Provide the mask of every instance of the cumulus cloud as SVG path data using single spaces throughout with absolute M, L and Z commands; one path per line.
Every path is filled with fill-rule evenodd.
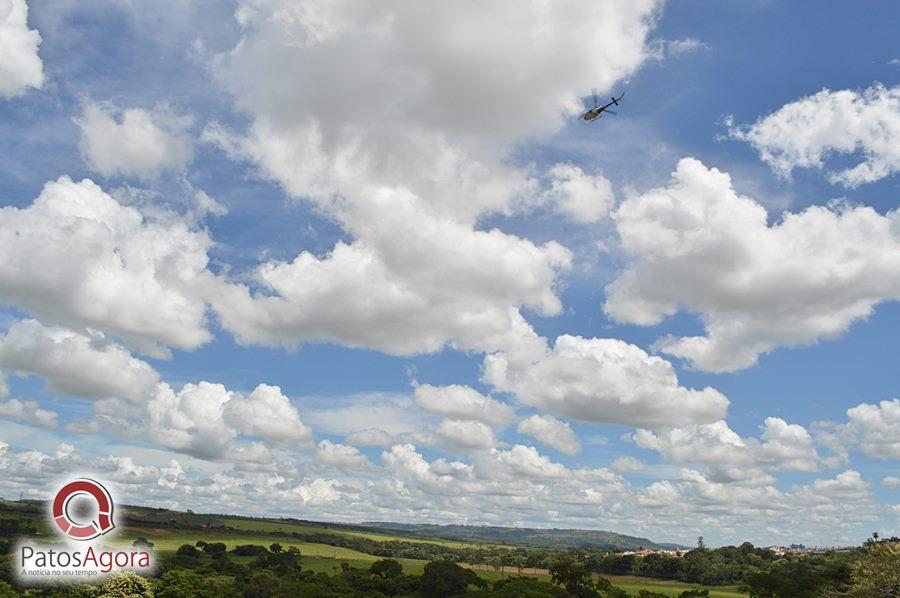
M 370 472 L 374 467 L 367 457 L 354 447 L 332 442 L 326 439 L 318 443 L 316 450 L 316 460 L 325 465 L 335 467 L 344 471 L 353 472 Z
M 615 197 L 610 181 L 599 173 L 592 175 L 585 174 L 579 167 L 564 162 L 553 166 L 549 171 L 550 185 L 546 193 L 557 210 L 576 222 L 585 223 L 595 222 L 607 216 L 615 204 Z
M 559 420 L 549 415 L 539 415 L 535 414 L 519 423 L 516 431 L 521 434 L 526 434 L 534 438 L 543 445 L 554 448 L 567 455 L 577 455 L 581 450 L 581 444 L 568 423 Z
M 532 447 L 517 444 L 508 450 L 493 450 L 485 460 L 493 465 L 506 470 L 510 476 L 541 479 L 565 478 L 569 473 L 564 465 L 552 461 Z
M 631 437 L 638 447 L 658 451 L 669 461 L 677 463 L 706 464 L 712 466 L 711 470 L 719 479 L 741 479 L 760 475 L 761 471 L 767 469 L 782 471 L 817 471 L 820 466 L 820 459 L 811 436 L 805 428 L 796 424 L 789 424 L 780 418 L 770 417 L 765 420 L 760 438 L 744 438 L 732 431 L 725 421 L 675 428 L 655 433 L 642 429 L 635 432 Z
M 204 293 L 213 276 L 206 269 L 211 241 L 207 233 L 179 220 L 146 216 L 135 208 L 119 204 L 91 180 L 75 181 L 65 177 L 47 184 L 32 205 L 22 208 L 10 206 L 0 208 L 0 299 L 38 315 L 42 321 L 74 328 L 91 328 L 108 332 L 133 344 L 142 351 L 164 356 L 168 346 L 191 350 L 212 339 L 206 327 Z
M 492 429 L 481 421 L 444 419 L 439 424 L 435 430 L 436 437 L 452 448 L 471 449 L 486 449 L 494 447 L 497 442 Z
M 827 89 L 788 104 L 750 126 L 729 126 L 729 135 L 733 138 L 749 142 L 759 153 L 761 158 L 780 176 L 789 177 L 795 168 L 823 168 L 825 159 L 832 154 L 862 154 L 864 160 L 852 168 L 829 173 L 830 182 L 852 188 L 890 176 L 900 170 L 900 86 L 889 88 L 878 83 L 862 91 L 846 90 L 834 91 Z
M 223 410 L 223 417 L 226 422 L 246 435 L 255 436 L 275 442 L 288 442 L 302 445 L 312 443 L 312 430 L 301 421 L 298 411 L 282 393 L 280 387 L 260 384 L 246 397 L 236 396 L 226 403 Z
M 373 446 L 388 447 L 394 444 L 394 437 L 383 430 L 375 428 L 370 428 L 349 433 L 345 437 L 345 441 L 349 444 L 359 446 Z
M 511 423 L 515 418 L 515 411 L 511 406 L 484 395 L 467 386 L 459 385 L 452 385 L 439 387 L 426 384 L 416 385 L 414 399 L 416 404 L 427 410 L 450 418 L 476 420 L 491 425 L 503 425 Z
M 0 0 L 0 96 L 8 99 L 22 95 L 30 88 L 39 88 L 43 86 L 44 80 L 43 65 L 38 53 L 38 47 L 42 40 L 38 31 L 27 26 L 28 6 L 25 0 Z
M 42 427 L 52 428 L 56 427 L 57 423 L 58 413 L 54 411 L 41 408 L 37 401 L 25 401 L 15 398 L 0 401 L 0 417 L 32 424 Z
M 856 321 L 868 317 L 879 302 L 900 299 L 900 213 L 895 211 L 883 216 L 871 208 L 860 206 L 813 206 L 800 213 L 786 213 L 779 222 L 768 226 L 766 208 L 735 191 L 728 175 L 691 158 L 681 160 L 668 185 L 626 199 L 614 215 L 623 248 L 634 260 L 608 288 L 604 311 L 617 321 L 652 326 L 681 309 L 701 314 L 707 336 L 664 338 L 656 344 L 661 351 L 690 360 L 694 367 L 713 372 L 736 371 L 756 364 L 759 355 L 783 346 L 800 346 L 841 335 Z
M 74 422 L 68 426 L 72 431 L 107 434 L 116 437 L 139 439 L 169 449 L 210 461 L 233 460 L 258 462 L 259 450 L 252 447 L 242 447 L 231 444 L 238 438 L 257 438 L 268 446 L 302 450 L 312 447 L 312 429 L 302 422 L 298 411 L 276 386 L 260 384 L 248 396 L 229 390 L 221 384 L 202 381 L 196 384 L 186 384 L 176 391 L 166 382 L 158 383 L 153 397 L 145 404 L 129 406 L 118 400 L 96 401 L 92 419 L 87 422 Z
M 482 338 L 503 333 L 511 327 L 510 307 L 525 307 L 547 316 L 559 313 L 562 305 L 555 293 L 555 272 L 570 265 L 571 253 L 554 241 L 541 246 L 498 230 L 476 231 L 470 226 L 434 216 L 415 196 L 383 190 L 374 194 L 365 205 L 365 239 L 346 244 L 340 241 L 327 256 L 319 257 L 304 251 L 291 262 L 271 262 L 258 267 L 254 276 L 264 292 L 251 293 L 247 286 L 233 283 L 211 299 L 224 327 L 233 332 L 240 342 L 292 346 L 303 341 L 330 341 L 353 347 L 369 347 L 396 354 L 433 353 L 452 341 L 465 348 L 479 345 Z
M 275 474 L 270 470 L 215 465 L 162 451 L 117 447 L 117 455 L 75 450 L 73 446 L 62 444 L 46 452 L 33 449 L 19 451 L 0 441 L 0 472 L 7 492 L 36 498 L 63 472 L 92 471 L 114 483 L 117 495 L 135 505 L 152 501 L 216 513 L 228 509 L 261 516 L 300 514 L 304 517 L 335 521 L 382 520 L 386 518 L 417 521 L 539 525 L 543 527 L 585 527 L 601 518 L 611 527 L 643 534 L 665 527 L 673 539 L 695 536 L 697 529 L 716 530 L 705 534 L 712 541 L 731 542 L 772 537 L 773 526 L 794 537 L 841 543 L 865 533 L 885 512 L 873 499 L 868 485 L 854 469 L 781 491 L 767 479 L 747 478 L 736 481 L 719 481 L 690 468 L 645 486 L 634 486 L 609 469 L 568 468 L 545 457 L 534 449 L 520 445 L 508 450 L 478 451 L 471 464 L 441 459 L 428 460 L 410 444 L 397 444 L 381 453 L 386 475 L 339 481 L 317 474 L 310 476 L 293 468 L 280 466 Z M 796 514 L 801 509 L 809 515 L 798 525 Z
M 645 467 L 643 463 L 638 458 L 630 456 L 623 456 L 614 460 L 611 466 L 613 470 L 620 472 L 635 472 L 643 470 Z
M 356 0 L 347 0 L 324 8 L 320 3 L 255 0 L 243 3 L 237 14 L 244 33 L 240 44 L 217 64 L 220 79 L 232 88 L 240 105 L 254 116 L 254 124 L 242 142 L 246 151 L 268 175 L 278 180 L 294 195 L 328 198 L 336 189 L 361 180 L 395 187 L 401 185 L 435 203 L 445 198 L 453 211 L 502 207 L 509 199 L 509 175 L 500 164 L 516 140 L 560 127 L 566 115 L 580 112 L 579 94 L 593 86 L 603 90 L 635 71 L 649 55 L 646 43 L 659 2 L 608 2 L 600 6 L 493 3 L 489 9 L 453 3 L 437 8 L 393 1 L 375 6 Z M 371 90 L 365 111 L 360 111 L 356 98 L 360 89 Z M 457 193 L 464 189 L 473 191 L 465 207 L 459 205 Z
M 848 422 L 841 424 L 830 422 L 816 422 L 819 429 L 819 440 L 845 460 L 851 449 L 858 449 L 868 456 L 881 459 L 900 459 L 900 399 L 885 400 L 877 404 L 862 403 L 847 410 Z
M 561 335 L 550 349 L 542 339 L 535 345 L 535 338 L 524 344 L 533 346 L 524 352 L 521 347 L 488 355 L 484 363 L 484 376 L 497 390 L 514 393 L 520 401 L 552 413 L 578 420 L 655 428 L 716 421 L 724 416 L 729 401 L 715 389 L 708 387 L 701 390 L 693 390 L 680 385 L 671 363 L 657 356 L 649 355 L 639 347 L 620 340 Z
M 193 143 L 187 131 L 193 121 L 193 117 L 179 115 L 167 106 L 161 105 L 150 111 L 138 108 L 119 109 L 110 103 L 89 102 L 85 103 L 82 115 L 74 120 L 81 130 L 80 150 L 91 169 L 107 177 L 119 176 L 152 179 L 165 170 L 181 171 L 193 158 Z
M 868 494 L 869 484 L 862 479 L 858 471 L 851 470 L 847 470 L 830 479 L 818 479 L 813 482 L 812 489 L 821 495 L 829 497 L 840 498 L 857 498 Z
M 44 378 L 51 393 L 91 399 L 123 398 L 133 402 L 145 401 L 152 397 L 159 375 L 149 364 L 132 356 L 127 350 L 96 332 L 89 336 L 59 327 L 48 327 L 35 320 L 21 320 L 14 323 L 4 335 L 0 335 L 0 368 L 21 376 L 37 375 Z
M 481 350 L 483 338 L 505 333 L 514 325 L 509 310 L 528 309 L 547 316 L 560 312 L 555 275 L 570 264 L 571 254 L 554 241 L 541 246 L 498 230 L 477 230 L 477 218 L 488 213 L 508 213 L 557 199 L 541 192 L 540 183 L 508 160 L 517 143 L 539 132 L 551 132 L 581 109 L 578 94 L 593 86 L 604 89 L 636 70 L 649 55 L 645 43 L 659 4 L 653 0 L 610 2 L 598 7 L 493 2 L 488 9 L 453 2 L 435 9 L 397 1 L 377 5 L 348 0 L 324 7 L 317 2 L 245 1 L 236 13 L 243 32 L 241 44 L 215 62 L 216 72 L 253 120 L 248 130 L 238 135 L 212 124 L 203 135 L 238 159 L 248 160 L 295 197 L 310 200 L 345 229 L 353 241 L 338 243 L 326 257 L 302 252 L 293 261 L 266 263 L 254 273 L 260 292 L 236 284 L 213 304 L 224 326 L 245 343 L 292 346 L 304 341 L 328 341 L 402 354 L 438 351 L 446 345 Z M 560 205 L 582 220 L 600 217 L 607 199 L 585 199 L 585 192 L 607 192 L 600 178 L 560 171 Z M 354 98 L 361 88 L 371 90 L 364 112 Z

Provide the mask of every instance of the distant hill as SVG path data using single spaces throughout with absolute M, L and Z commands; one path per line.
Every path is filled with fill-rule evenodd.
M 547 548 L 567 549 L 584 547 L 617 551 L 622 550 L 657 549 L 681 549 L 689 547 L 676 544 L 654 542 L 646 538 L 631 536 L 603 530 L 526 528 L 487 526 L 412 524 L 389 522 L 364 522 L 362 525 L 377 529 L 410 533 L 423 537 L 478 543 L 494 543 Z
M 647 538 L 631 536 L 603 530 L 524 528 L 490 526 L 411 524 L 392 522 L 366 522 L 358 524 L 316 521 L 289 517 L 251 517 L 232 514 L 205 514 L 161 508 L 121 504 L 124 525 L 145 528 L 156 527 L 228 532 L 329 534 L 361 536 L 380 541 L 401 540 L 412 542 L 459 542 L 469 544 L 499 545 L 557 549 L 588 548 L 615 551 L 647 549 L 665 549 L 688 548 L 677 544 L 656 543 Z M 20 501 L 5 501 L 0 498 L 0 511 L 15 511 L 22 515 L 28 515 L 40 531 L 47 527 L 44 518 L 45 503 L 30 500 Z

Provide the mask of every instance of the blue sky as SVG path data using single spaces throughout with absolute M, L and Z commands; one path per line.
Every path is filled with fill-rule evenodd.
M 895 533 L 900 510 L 897 386 L 900 279 L 897 155 L 900 113 L 896 28 L 900 7 L 886 2 L 853 12 L 835 2 L 672 2 L 632 8 L 611 2 L 602 16 L 584 15 L 581 5 L 505 20 L 448 7 L 417 28 L 415 11 L 400 3 L 354 16 L 349 2 L 332 11 L 316 3 L 247 2 L 234 5 L 193 1 L 181 12 L 153 2 L 31 2 L 25 29 L 39 31 L 40 82 L 26 64 L 0 100 L 0 196 L 10 230 L 35 223 L 21 218 L 50 181 L 91 179 L 119 205 L 144 217 L 143 227 L 113 234 L 115 252 L 152 221 L 160 225 L 134 253 L 163 254 L 149 280 L 203 311 L 200 319 L 179 319 L 185 336 L 144 323 L 176 318 L 149 299 L 123 324 L 114 310 L 129 303 L 128 284 L 87 285 L 84 273 L 107 272 L 103 255 L 57 284 L 42 281 L 41 260 L 72 261 L 65 222 L 47 221 L 55 239 L 38 259 L 6 254 L 28 272 L 0 269 L 4 341 L 0 362 L 9 390 L 0 421 L 10 469 L 0 494 L 45 496 L 68 469 L 98 470 L 130 500 L 167 506 L 331 518 L 460 521 L 604 528 L 685 543 L 700 533 L 713 543 L 857 543 L 874 530 Z M 630 307 L 656 293 L 652 256 L 627 248 L 646 233 L 625 231 L 627 206 L 635 208 L 634 231 L 657 216 L 643 209 L 656 188 L 699 219 L 693 201 L 717 203 L 723 195 L 676 194 L 671 174 L 687 156 L 702 162 L 696 183 L 716 188 L 709 168 L 729 173 L 734 191 L 768 210 L 768 225 L 839 199 L 852 207 L 827 212 L 839 235 L 855 239 L 854 209 L 870 206 L 885 236 L 834 252 L 839 259 L 858 248 L 858 274 L 768 291 L 767 272 L 845 269 L 829 259 L 834 245 L 809 219 L 773 247 L 769 269 L 746 256 L 729 270 L 714 265 L 716 253 L 697 251 L 694 286 L 677 280 L 685 261 L 673 261 L 658 290 L 677 306 L 658 323 L 642 325 Z M 706 336 L 705 324 L 751 321 L 737 343 L 766 342 L 754 364 L 731 362 L 723 371 L 663 349 L 660 338 Z M 516 410 L 509 421 L 426 407 L 415 391 L 420 384 L 445 389 L 437 402 L 453 405 L 453 384 Z M 569 367 L 553 353 L 517 365 L 514 350 L 540 338 L 549 352 L 560 335 L 582 336 L 598 359 Z M 313 272 L 286 268 L 301 251 L 325 265 L 338 243 L 359 249 L 353 259 L 386 260 L 387 275 L 356 279 L 351 260 Z M 422 331 L 389 332 L 404 312 L 377 305 L 394 285 L 420 292 Z M 571 103 L 594 86 L 605 96 L 627 91 L 618 115 L 585 124 Z M 625 311 L 603 310 L 613 284 L 631 267 L 644 267 L 645 285 L 624 295 Z M 873 180 L 842 185 L 828 178 L 869 158 L 894 164 Z M 161 279 L 174 254 L 209 256 L 188 281 Z M 608 390 L 656 381 L 651 355 L 669 365 L 678 379 L 639 396 Z M 742 269 L 756 292 L 752 301 L 720 296 L 723 280 Z M 762 157 L 815 153 L 823 167 L 806 167 L 796 160 L 788 178 Z M 512 335 L 500 314 L 512 308 L 533 331 L 498 342 L 486 330 Z M 85 373 L 70 349 L 53 361 L 41 348 L 64 346 L 66 336 L 90 363 L 113 363 Z M 152 405 L 163 405 L 159 383 L 181 397 L 172 420 L 154 419 Z M 159 249 L 183 230 L 210 239 L 206 248 Z M 135 380 L 118 378 L 123 363 L 149 381 L 147 395 L 122 396 Z M 693 411 L 678 404 L 705 387 L 728 398 L 727 414 L 704 394 Z M 552 168 L 571 164 L 594 191 L 573 190 Z M 193 405 L 182 388 L 203 381 L 224 386 Z M 509 379 L 491 378 L 484 359 L 494 353 L 509 362 Z M 551 428 L 544 438 L 516 430 L 534 414 Z M 292 290 L 267 286 L 255 269 L 267 263 Z M 354 433 L 373 428 L 389 433 L 390 441 L 354 444 Z M 815 494 L 819 517 L 797 522 L 791 514 Z M 487 275 L 515 254 L 522 278 Z M 779 441 L 764 438 L 767 417 L 791 426 Z M 802 115 L 839 123 L 807 137 Z M 554 264 L 546 243 L 555 243 L 569 251 L 569 268 Z M 476 245 L 477 233 L 503 232 L 503 248 Z M 571 216 L 566 200 L 600 208 L 591 218 Z M 709 212 L 697 229 L 714 238 L 724 227 Z M 447 244 L 411 233 L 410 225 L 434 235 L 461 228 Z M 307 174 L 343 153 L 354 156 L 350 170 L 331 165 Z M 23 471 L 26 454 L 44 463 L 45 476 Z M 680 227 L 672 213 L 648 230 L 672 232 Z M 268 483 L 277 499 L 263 508 L 253 498 Z M 637 350 L 624 355 L 594 339 L 616 339 Z M 841 130 L 841 110 L 851 110 L 862 125 Z M 841 315 L 858 305 L 846 295 L 873 307 L 869 316 Z M 310 151 L 311 121 L 329 142 Z M 269 454 L 251 462 L 234 455 L 250 446 Z M 423 222 L 393 222 L 387 213 L 405 210 Z M 720 245 L 745 243 L 739 222 Z M 334 298 L 355 315 L 331 321 Z M 741 218 L 733 200 L 721 199 L 724 218 Z M 553 35 L 527 42 L 541 18 Z M 75 197 L 56 187 L 45 194 L 64 205 Z M 200 189 L 220 206 L 205 210 L 195 197 Z M 454 160 L 458 170 L 445 181 L 440 160 Z M 434 265 L 433 276 L 408 264 L 419 258 Z M 128 128 L 126 109 L 151 123 Z M 821 90 L 856 94 L 845 104 Z M 53 422 L 35 416 L 35 408 L 58 413 Z M 264 299 L 287 297 L 283 313 Z M 841 320 L 836 334 L 816 318 Z M 450 482 L 466 487 L 461 496 L 443 488 Z M 259 384 L 278 386 L 278 393 L 255 392 Z M 581 450 L 561 450 L 569 434 Z M 387 13 L 393 25 L 371 32 Z M 453 433 L 441 420 L 465 422 Z M 22 251 L 10 236 L 5 252 Z M 14 336 L 17 324 L 40 321 Z M 645 428 L 644 445 L 630 436 Z M 850 152 L 840 145 L 857 134 Z M 437 345 L 418 344 L 433 333 Z M 486 52 L 481 66 L 472 47 Z

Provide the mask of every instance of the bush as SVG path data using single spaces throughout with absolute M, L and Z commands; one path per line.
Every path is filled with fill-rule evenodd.
M 375 562 L 371 565 L 369 570 L 371 574 L 375 575 L 384 579 L 392 579 L 400 576 L 403 571 L 402 565 L 398 561 L 391 559 L 382 559 Z
M 474 585 L 480 587 L 486 587 L 486 582 L 480 578 L 471 570 L 465 569 L 454 563 L 443 561 L 436 561 L 426 564 L 420 583 L 420 590 L 425 598 L 447 598 L 455 596 L 461 596 L 465 594 L 469 585 Z
M 150 582 L 142 576 L 129 572 L 125 572 L 115 574 L 106 579 L 97 589 L 93 594 L 99 598 L 153 598 L 154 594 Z

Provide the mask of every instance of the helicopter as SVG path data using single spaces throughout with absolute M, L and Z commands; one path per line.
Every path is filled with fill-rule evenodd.
M 596 90 L 592 88 L 592 95 L 594 106 L 582 115 L 582 118 L 586 121 L 590 122 L 601 117 L 603 113 L 606 113 L 616 115 L 617 113 L 609 108 L 611 106 L 618 106 L 620 101 L 625 96 L 624 91 L 618 98 L 614 97 L 611 97 L 611 102 L 601 106 L 598 101 Z

